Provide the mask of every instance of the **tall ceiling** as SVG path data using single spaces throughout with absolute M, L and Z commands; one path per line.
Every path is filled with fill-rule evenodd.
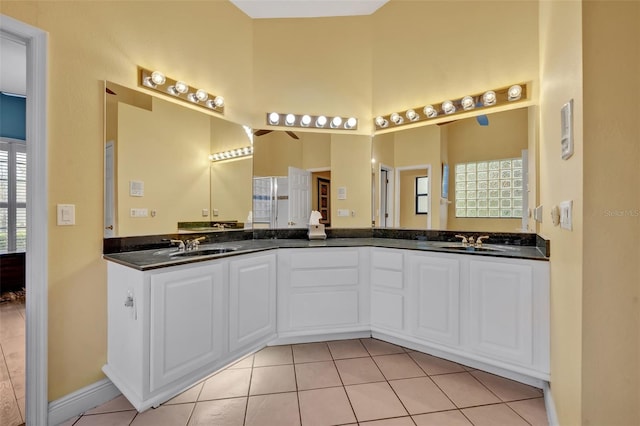
M 229 0 L 246 14 L 250 17 L 255 19 L 262 18 L 298 18 L 321 17 L 365 15 L 370 15 L 385 4 L 389 0 Z

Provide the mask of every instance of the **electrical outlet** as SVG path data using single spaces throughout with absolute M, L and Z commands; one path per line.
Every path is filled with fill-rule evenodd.
M 147 208 L 132 208 L 130 211 L 130 217 L 137 218 L 141 218 L 150 216 Z
M 570 200 L 568 201 L 564 201 L 560 203 L 560 228 L 568 230 L 572 230 L 572 201 Z
M 201 217 L 208 217 L 209 215 L 209 209 L 202 209 L 201 215 L 203 216 Z
M 338 209 L 338 211 L 337 212 L 339 217 L 348 217 L 350 215 L 350 211 L 347 209 Z

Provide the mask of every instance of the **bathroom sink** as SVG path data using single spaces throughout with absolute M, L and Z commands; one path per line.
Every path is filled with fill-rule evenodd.
M 207 248 L 205 249 L 201 249 L 190 251 L 181 251 L 175 252 L 170 255 L 173 257 L 186 257 L 201 256 L 221 254 L 232 252 L 237 250 L 237 248 Z
M 434 247 L 453 250 L 469 252 L 503 252 L 508 250 L 508 248 L 498 247 L 493 246 L 489 245 L 484 245 L 480 247 L 470 246 L 465 246 L 461 243 L 451 242 L 431 242 L 430 245 Z

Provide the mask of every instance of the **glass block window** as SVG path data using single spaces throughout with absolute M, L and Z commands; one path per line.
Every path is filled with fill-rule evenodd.
M 522 157 L 505 159 L 455 164 L 455 207 L 456 217 L 469 218 L 522 218 L 522 212 L 524 187 L 523 178 Z

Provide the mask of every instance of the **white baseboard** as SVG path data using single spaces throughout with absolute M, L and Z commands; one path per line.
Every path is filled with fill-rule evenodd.
M 543 390 L 544 392 L 544 399 L 547 415 L 549 426 L 558 426 L 559 423 L 556 410 L 549 383 L 545 383 Z
M 98 406 L 120 395 L 120 391 L 114 386 L 110 380 L 105 378 L 93 384 L 87 386 L 49 403 L 48 424 L 51 426 L 59 425 L 67 420 Z

